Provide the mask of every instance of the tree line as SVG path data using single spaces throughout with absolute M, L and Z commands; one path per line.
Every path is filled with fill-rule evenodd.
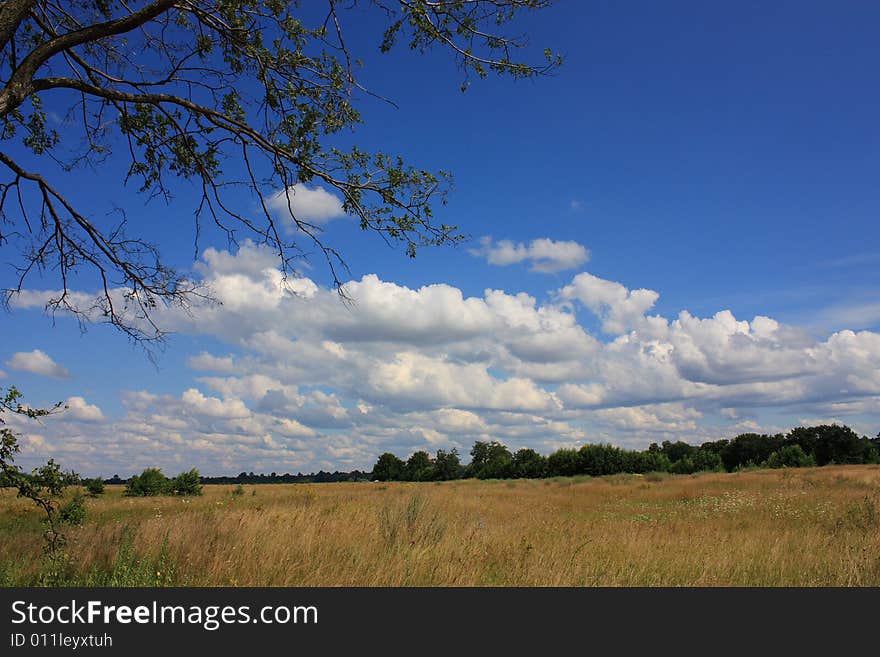
M 215 485 L 246 484 L 250 485 L 263 484 L 319 483 L 369 481 L 371 472 L 357 469 L 349 472 L 341 471 L 328 472 L 321 470 L 316 473 L 305 474 L 301 473 L 294 474 L 286 473 L 280 474 L 273 472 L 267 474 L 242 471 L 239 475 L 199 476 L 199 483 L 203 485 Z M 102 480 L 105 484 L 114 485 L 128 485 L 131 479 L 121 478 L 117 473 L 110 478 Z
M 675 474 L 690 474 L 702 471 L 730 472 L 751 468 L 807 467 L 834 464 L 880 463 L 880 434 L 874 439 L 860 436 L 847 426 L 822 425 L 794 428 L 787 434 L 774 435 L 747 433 L 728 439 L 706 442 L 698 446 L 681 441 L 653 443 L 645 450 L 628 450 L 608 444 L 588 444 L 578 448 L 563 448 L 545 456 L 530 448 L 523 448 L 513 452 L 499 441 L 477 441 L 470 452 L 471 462 L 463 465 L 457 450 L 439 450 L 433 458 L 425 451 L 416 451 L 406 461 L 389 452 L 381 454 L 373 468 L 371 479 L 381 481 L 437 481 L 467 478 L 491 479 L 536 478 L 583 475 L 598 476 L 625 473 L 669 472 Z
M 347 482 L 370 481 L 371 472 L 356 469 L 352 471 L 320 471 L 306 474 L 300 473 L 294 474 L 272 472 L 268 474 L 249 472 L 242 472 L 237 475 L 204 476 L 195 471 L 198 484 L 205 485 L 238 485 Z M 195 480 L 191 472 L 168 478 L 157 468 L 148 468 L 139 475 L 124 478 L 116 474 L 109 478 L 98 477 L 91 479 L 84 479 L 74 472 L 62 473 L 65 486 L 81 485 L 86 487 L 91 494 L 93 490 L 103 492 L 103 485 L 122 485 L 139 491 L 144 482 L 150 482 L 149 490 L 170 490 L 176 494 L 187 494 L 178 491 L 191 489 Z M 0 488 L 12 486 L 10 480 L 0 471 Z M 37 475 L 22 474 L 26 479 Z M 188 486 L 182 486 L 184 481 L 189 482 Z M 158 470 L 159 476 L 151 471 Z

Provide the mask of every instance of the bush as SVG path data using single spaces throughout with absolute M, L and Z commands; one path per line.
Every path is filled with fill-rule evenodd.
M 103 478 L 97 478 L 87 479 L 82 482 L 90 496 L 95 497 L 102 495 L 105 491 Z
M 139 475 L 135 475 L 130 478 L 125 488 L 124 495 L 129 496 L 139 496 L 143 497 L 167 494 L 171 491 L 171 482 L 158 468 L 147 468 Z
M 236 487 L 231 490 L 231 495 L 236 497 L 244 495 L 245 491 L 244 487 L 240 484 L 239 483 Z
M 667 456 L 659 451 L 646 451 L 635 454 L 633 472 L 645 474 L 650 473 L 665 473 L 669 471 L 672 465 Z
M 173 479 L 171 485 L 171 489 L 174 494 L 184 496 L 195 496 L 202 495 L 202 487 L 199 472 L 195 469 L 191 469 L 190 471 L 182 473 Z
M 800 445 L 795 444 L 784 447 L 772 453 L 765 462 L 765 466 L 769 468 L 802 467 L 812 467 L 817 464 L 813 456 L 806 454 Z
M 86 509 L 83 495 L 78 492 L 67 502 L 59 507 L 59 519 L 64 523 L 75 526 L 82 525 L 85 520 L 86 514 Z

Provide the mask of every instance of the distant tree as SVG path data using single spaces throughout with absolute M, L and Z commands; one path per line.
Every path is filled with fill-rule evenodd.
M 103 494 L 105 490 L 104 480 L 100 477 L 83 480 L 88 494 L 92 497 L 96 497 Z
M 554 452 L 547 457 L 547 476 L 572 476 L 578 474 L 581 461 L 577 450 L 563 448 Z
M 777 434 L 773 436 L 751 433 L 747 433 L 736 436 L 721 450 L 721 456 L 725 469 L 732 472 L 738 468 L 758 465 L 766 461 L 770 454 L 779 449 L 786 443 L 783 434 Z
M 380 481 L 395 481 L 403 479 L 405 464 L 402 460 L 392 453 L 386 452 L 381 455 L 374 466 L 372 472 L 372 479 Z
M 470 453 L 472 458 L 468 470 L 470 475 L 482 479 L 496 478 L 495 479 L 510 477 L 513 457 L 507 447 L 498 441 L 485 442 L 477 440 Z
M 801 446 L 796 444 L 787 445 L 772 453 L 768 458 L 764 465 L 769 468 L 811 467 L 816 465 L 814 457 L 805 453 Z
M 721 440 L 709 442 L 704 442 L 699 448 L 701 451 L 710 452 L 721 455 L 724 449 L 730 442 L 728 439 L 721 439 Z
M 547 471 L 547 459 L 534 450 L 529 448 L 521 448 L 514 453 L 512 461 L 512 476 L 519 478 L 540 478 L 545 476 Z
M 172 492 L 177 495 L 184 496 L 195 496 L 202 495 L 202 487 L 199 473 L 196 469 L 192 469 L 180 474 L 172 480 L 170 488 Z
M 667 456 L 672 463 L 674 463 L 686 457 L 690 457 L 695 452 L 697 448 L 683 441 L 678 441 L 674 443 L 668 441 L 663 441 L 661 448 L 662 453 Z
M 171 482 L 158 468 L 146 468 L 141 474 L 132 476 L 128 481 L 123 495 L 136 497 L 155 496 L 168 494 L 171 490 Z
M 428 481 L 432 479 L 433 475 L 433 463 L 429 454 L 424 451 L 416 451 L 407 461 L 404 470 L 404 479 L 411 481 Z
M 804 452 L 813 455 L 818 466 L 823 466 L 829 464 L 848 464 L 870 462 L 875 459 L 876 452 L 870 440 L 861 437 L 848 426 L 828 425 L 820 425 L 812 427 L 800 427 L 793 429 L 788 435 L 786 443 L 800 445 Z
M 661 472 L 666 472 L 670 470 L 672 464 L 666 456 L 659 449 L 651 451 L 650 449 L 643 452 L 637 453 L 632 471 L 635 473 Z
M 578 451 L 578 473 L 598 476 L 616 474 L 624 471 L 624 458 L 622 450 L 610 444 L 603 444 L 595 445 L 591 444 L 582 446 Z
M 725 469 L 723 461 L 719 453 L 709 450 L 697 449 L 692 457 L 694 466 L 697 472 L 708 471 L 722 471 Z
M 674 462 L 670 461 L 669 473 L 677 474 L 691 474 L 697 472 L 697 468 L 693 460 L 690 456 L 686 456 Z
M 451 480 L 460 478 L 462 474 L 462 469 L 458 452 L 456 448 L 452 448 L 449 452 L 442 450 L 437 450 L 433 466 L 434 479 L 439 480 Z

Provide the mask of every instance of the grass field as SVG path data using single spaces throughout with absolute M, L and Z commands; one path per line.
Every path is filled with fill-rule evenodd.
M 245 495 L 233 495 L 231 486 L 208 486 L 200 498 L 124 498 L 120 487 L 110 487 L 103 497 L 89 501 L 85 525 L 68 529 L 69 583 L 82 585 L 439 586 L 646 586 L 789 585 L 880 586 L 880 466 L 865 465 L 683 476 L 654 475 L 503 481 L 461 481 L 438 483 L 358 483 L 245 486 Z M 38 583 L 42 565 L 39 515 L 31 503 L 0 492 L 0 582 L 6 586 Z

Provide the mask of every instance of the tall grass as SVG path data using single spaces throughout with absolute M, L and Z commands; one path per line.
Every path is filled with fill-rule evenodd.
M 276 485 L 248 487 L 254 494 L 232 495 L 233 486 L 207 486 L 203 498 L 125 498 L 111 486 L 104 498 L 88 501 L 85 523 L 69 529 L 67 583 L 88 585 L 473 586 L 641 585 L 746 586 L 880 586 L 880 466 L 867 465 L 681 476 L 625 476 L 513 481 L 502 485 L 472 480 L 435 483 Z M 5 491 L 0 494 L 0 585 L 40 584 L 39 517 L 25 503 Z

